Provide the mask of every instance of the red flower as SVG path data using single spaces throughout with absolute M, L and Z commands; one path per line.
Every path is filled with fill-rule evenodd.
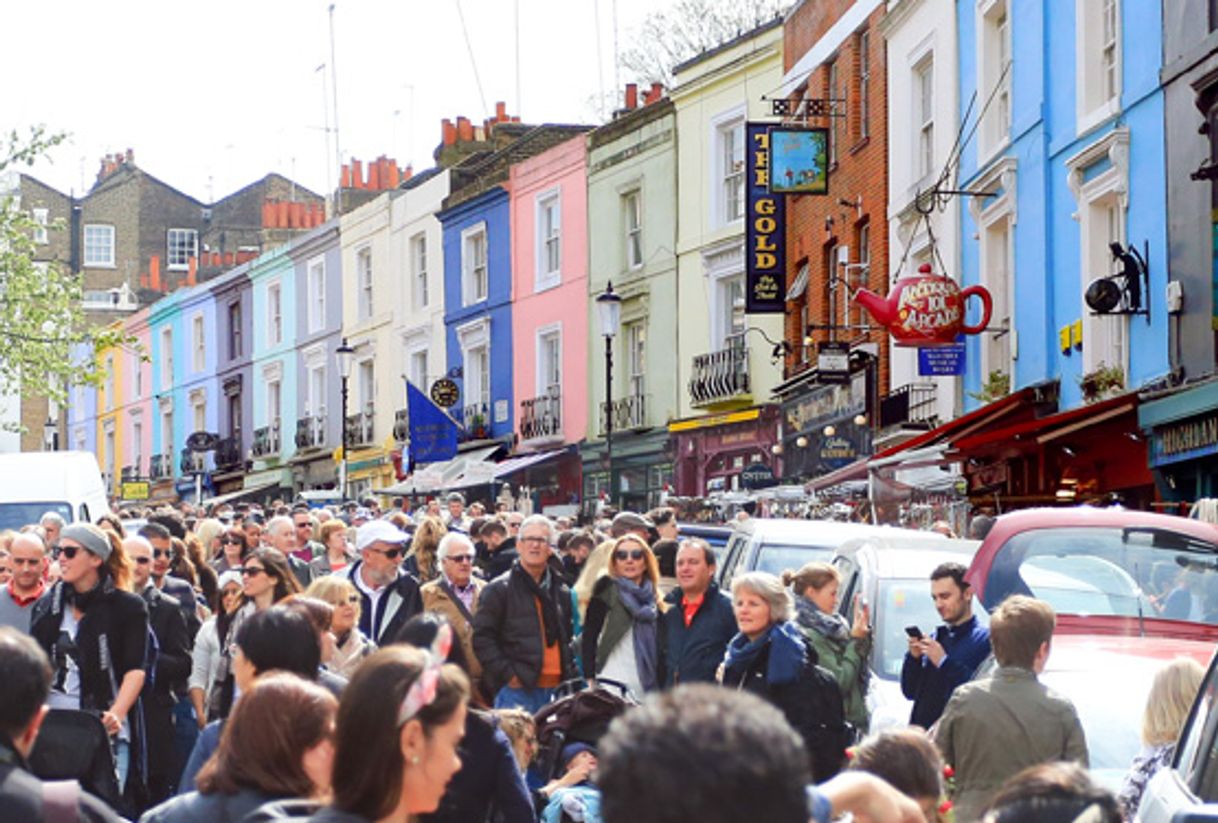
M 953 803 L 949 800 L 945 800 L 939 805 L 937 810 L 941 815 L 945 815 L 953 809 Z
M 855 758 L 856 752 L 856 747 L 850 747 L 845 750 L 844 754 L 847 760 L 851 760 Z
M 950 779 L 954 777 L 954 769 L 950 764 L 946 764 L 943 770 L 943 774 L 945 778 Z

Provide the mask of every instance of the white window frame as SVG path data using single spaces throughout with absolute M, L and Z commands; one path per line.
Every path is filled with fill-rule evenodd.
M 198 231 L 194 229 L 178 228 L 168 228 L 166 235 L 166 258 L 167 270 L 174 271 L 183 271 L 189 269 L 189 261 L 191 257 L 198 258 Z
M 33 240 L 37 245 L 47 245 L 49 242 L 49 210 L 46 208 L 33 208 L 31 211 L 31 217 L 35 225 Z
M 308 260 L 306 264 L 306 325 L 308 333 L 312 334 L 323 331 L 326 323 L 326 268 L 324 255 L 319 255 Z
M 356 250 L 355 256 L 356 260 L 357 321 L 365 321 L 371 319 L 374 313 L 374 292 L 372 254 L 372 249 L 370 245 L 366 245 Z
M 161 364 L 161 383 L 162 389 L 170 389 L 173 385 L 173 333 L 172 326 L 161 327 L 160 334 L 161 344 L 160 348 Z
M 82 228 L 82 266 L 88 268 L 116 268 L 115 255 L 116 234 L 114 225 L 87 223 Z
M 634 271 L 642 268 L 644 264 L 643 231 L 643 204 L 642 189 L 640 185 L 622 193 L 621 198 L 623 217 L 625 269 L 629 271 Z
M 462 305 L 467 306 L 487 300 L 489 295 L 489 239 L 485 220 L 464 229 L 461 234 Z M 481 237 L 483 252 L 481 282 L 479 282 L 476 262 L 473 258 L 474 244 Z
M 980 281 L 998 301 L 995 307 L 1001 307 L 1001 298 L 1005 297 L 1010 320 L 1006 336 L 1006 356 L 1003 362 L 995 362 L 989 345 L 983 343 L 981 353 L 981 375 L 984 382 L 992 371 L 1001 371 L 1011 378 L 1011 387 L 1015 386 L 1015 365 L 1018 358 L 1018 332 L 1016 320 L 1017 277 L 1015 263 L 1015 233 L 1018 215 L 1016 207 L 1017 163 L 1014 158 L 1002 158 L 969 186 L 969 190 L 977 193 L 999 191 L 998 197 L 971 196 L 967 204 L 976 227 L 979 243 Z M 985 262 L 1005 251 L 1005 293 L 993 281 L 993 269 Z M 995 234 L 1006 233 L 1005 250 L 993 247 Z M 998 327 L 1002 320 L 997 311 L 989 322 L 991 327 Z
M 1076 133 L 1081 136 L 1120 112 L 1120 99 L 1122 91 L 1122 17 L 1120 0 L 1075 0 Z M 1111 32 L 1109 28 L 1108 11 L 1111 11 Z
M 136 352 L 129 355 L 129 370 L 133 377 L 133 400 L 140 400 L 143 396 L 143 361 L 140 353 Z
M 268 348 L 280 345 L 283 341 L 283 291 L 281 281 L 275 280 L 268 283 L 266 289 L 266 339 Z
M 134 468 L 137 477 L 143 476 L 142 469 L 142 454 L 143 422 L 138 410 L 132 410 L 131 415 L 131 446 L 129 450 L 131 464 Z
M 193 427 L 192 431 L 206 431 L 207 427 L 206 422 L 206 408 L 207 402 L 205 389 L 198 389 L 191 392 L 189 399 L 192 412 L 193 422 L 192 420 Z
M 535 202 L 535 291 L 541 291 L 558 286 L 561 282 L 562 252 L 562 210 L 561 193 L 557 187 L 537 195 Z M 547 226 L 547 212 L 554 214 L 554 221 Z
M 193 371 L 197 373 L 204 371 L 206 367 L 206 352 L 205 325 L 203 315 L 199 312 L 191 316 L 192 364 Z
M 841 94 L 840 81 L 840 61 L 838 55 L 834 55 L 828 62 L 826 74 L 827 90 L 826 96 L 829 100 L 829 110 L 835 114 L 839 114 L 837 101 L 845 96 Z M 839 148 L 841 132 L 841 117 L 832 116 L 828 118 L 830 127 L 828 161 L 831 168 L 837 165 L 839 158 Z
M 103 391 L 105 398 L 104 408 L 106 412 L 114 410 L 115 404 L 115 379 L 114 356 L 110 355 L 106 357 L 105 366 L 105 379 Z
M 430 372 L 429 348 L 425 345 L 411 348 L 407 353 L 407 361 L 410 381 L 421 391 L 425 393 L 429 392 Z
M 859 137 L 860 141 L 868 139 L 870 134 L 869 113 L 871 103 L 870 86 L 871 75 L 869 60 L 871 45 L 870 29 L 864 29 L 858 33 L 856 44 L 858 62 L 859 60 L 858 89 Z
M 462 355 L 464 378 L 465 406 L 483 403 L 487 406 L 489 419 L 491 400 L 490 367 L 490 328 L 488 319 L 482 318 L 457 328 L 457 336 Z M 472 355 L 479 351 L 484 351 L 487 367 L 484 374 L 480 368 L 475 368 Z
M 172 399 L 168 398 L 162 400 L 160 407 L 160 415 L 161 441 L 160 454 L 169 457 L 170 477 L 173 473 L 173 462 L 172 457 L 174 449 L 173 434 L 174 413 Z
M 242 325 L 242 308 L 240 300 L 236 300 L 227 304 L 228 342 L 229 360 L 236 360 L 242 357 L 244 345 Z M 237 322 L 233 324 L 234 314 Z
M 412 304 L 415 310 L 425 309 L 429 303 L 427 245 L 427 232 L 419 232 L 408 239 L 411 265 L 412 283 Z
M 976 0 L 977 87 L 979 100 L 987 100 L 993 90 L 993 101 L 983 118 L 978 134 L 980 165 L 984 166 L 991 158 L 1006 147 L 1010 141 L 1011 113 L 1011 70 L 1003 74 L 1003 61 L 1011 57 L 1011 12 L 1009 0 Z M 997 85 L 998 77 L 1004 77 L 1001 85 Z
M 1066 160 L 1067 181 L 1078 209 L 1071 217 L 1079 222 L 1080 252 L 1080 303 L 1083 325 L 1083 373 L 1091 373 L 1101 366 L 1122 368 L 1128 384 L 1130 351 L 1129 315 L 1093 315 L 1082 298 L 1091 280 L 1115 270 L 1115 262 L 1108 246 L 1110 240 L 1125 243 L 1128 220 L 1129 156 L 1130 133 L 1126 126 L 1112 130 Z M 1107 210 L 1114 206 L 1118 211 L 1117 238 L 1108 237 Z M 1108 165 L 1086 179 L 1088 171 L 1103 163 Z
M 549 341 L 554 341 L 557 347 L 557 380 L 554 384 L 561 396 L 563 381 L 563 338 L 561 321 L 537 328 L 535 334 L 535 352 L 536 356 L 535 371 L 535 397 L 540 397 L 548 395 L 551 384 L 548 379 L 546 357 L 546 346 Z
M 708 280 L 710 324 L 709 352 L 728 348 L 728 339 L 733 333 L 730 324 L 731 309 L 725 301 L 730 291 L 730 284 L 739 281 L 743 290 L 743 279 L 745 275 L 744 246 L 738 239 L 703 251 L 703 265 Z
M 934 52 L 928 52 L 919 58 L 912 71 L 911 106 L 913 133 L 912 147 L 913 151 L 912 166 L 915 170 L 915 180 L 923 180 L 933 175 L 936 169 L 935 156 L 935 74 Z
M 710 124 L 709 144 L 711 148 L 710 167 L 710 178 L 712 182 L 709 200 L 711 211 L 709 224 L 713 228 L 732 226 L 743 222 L 745 207 L 747 153 L 745 125 L 747 113 L 745 106 L 737 106 L 712 118 Z M 738 133 L 739 138 L 741 165 L 739 171 L 727 169 L 726 161 L 726 135 Z M 728 193 L 737 183 L 739 187 L 739 214 L 733 217 L 729 213 Z
M 622 328 L 624 375 L 627 383 L 626 392 L 627 397 L 645 396 L 646 392 L 647 317 L 622 324 Z

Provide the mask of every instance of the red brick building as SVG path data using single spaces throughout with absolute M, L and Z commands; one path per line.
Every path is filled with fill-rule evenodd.
M 821 476 L 870 453 L 871 429 L 880 422 L 879 400 L 889 389 L 888 337 L 850 297 L 860 285 L 882 294 L 888 291 L 889 249 L 887 222 L 887 92 L 884 39 L 879 29 L 886 5 L 876 0 L 803 0 L 788 15 L 784 29 L 784 82 L 782 91 L 797 113 L 799 100 L 820 99 L 834 101 L 826 107 L 834 116 L 792 116 L 788 125 L 824 126 L 829 130 L 829 194 L 787 197 L 787 312 L 784 335 L 791 348 L 784 367 L 786 380 L 779 392 L 784 408 L 784 476 L 791 480 Z M 853 348 L 852 369 L 859 370 L 851 386 L 825 386 L 816 379 L 816 344 L 828 340 L 847 341 Z

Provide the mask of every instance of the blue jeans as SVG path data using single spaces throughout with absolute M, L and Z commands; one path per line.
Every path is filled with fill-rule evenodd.
M 118 782 L 118 788 L 121 794 L 125 789 L 129 773 L 130 759 L 130 745 L 128 741 L 115 738 L 112 743 Z
M 549 688 L 519 688 L 504 686 L 496 694 L 494 700 L 494 708 L 522 708 L 533 714 L 535 714 L 552 700 L 554 690 Z
M 175 781 L 180 777 L 183 768 L 193 750 L 199 731 L 193 705 L 188 696 L 175 701 L 172 714 L 175 733 L 175 759 L 172 770 Z

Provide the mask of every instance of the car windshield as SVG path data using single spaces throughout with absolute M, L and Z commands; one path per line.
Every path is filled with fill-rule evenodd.
M 1134 529 L 1083 527 L 1033 529 L 1015 535 L 997 551 L 985 585 L 985 603 L 992 608 L 1009 594 L 1027 594 L 1047 601 L 1059 614 L 1139 616 L 1218 623 L 1218 548 L 1163 530 L 1145 532 Z
M 932 633 L 935 627 L 943 622 L 934 606 L 929 578 L 894 579 L 881 580 L 878 589 L 879 605 L 873 609 L 875 634 L 875 641 L 872 653 L 872 668 L 877 675 L 888 680 L 898 680 L 909 643 L 904 627 L 917 625 L 926 635 Z M 982 623 L 988 622 L 988 617 L 974 597 L 973 612 Z
M 73 522 L 72 506 L 65 502 L 12 502 L 0 503 L 0 529 L 10 529 L 17 530 L 26 525 L 39 523 L 43 515 L 49 512 L 57 513 L 67 522 Z
M 763 544 L 758 553 L 755 570 L 780 575 L 785 570 L 797 570 L 808 562 L 817 561 L 829 562 L 836 547 L 832 546 Z

